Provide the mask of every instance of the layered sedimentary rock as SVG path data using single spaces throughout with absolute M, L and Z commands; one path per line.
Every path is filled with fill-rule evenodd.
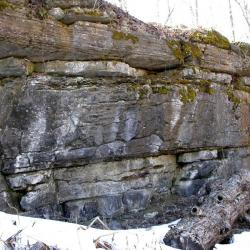
M 24 1 L 11 1 L 0 9 L 0 145 L 1 164 L 0 210 L 17 210 L 28 214 L 53 218 L 68 218 L 85 222 L 98 215 L 110 219 L 111 223 L 124 221 L 118 226 L 126 226 L 126 218 L 132 218 L 136 212 L 142 214 L 142 221 L 146 220 L 161 222 L 161 212 L 175 204 L 176 197 L 181 200 L 196 194 L 202 185 L 214 179 L 228 177 L 242 168 L 250 168 L 250 73 L 249 55 L 243 51 L 242 46 L 230 44 L 227 39 L 214 31 L 194 32 L 188 35 L 172 36 L 171 31 L 162 31 L 138 22 L 136 27 L 131 24 L 137 21 L 107 4 L 94 10 L 88 5 L 90 1 L 72 1 L 35 2 L 30 6 Z M 110 22 L 103 21 L 103 16 L 110 18 Z M 65 21 L 71 15 L 71 22 Z M 86 19 L 86 15 L 96 17 Z

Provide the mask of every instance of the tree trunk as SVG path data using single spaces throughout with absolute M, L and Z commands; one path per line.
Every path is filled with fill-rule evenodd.
M 221 181 L 223 180 L 216 181 L 210 185 L 203 188 L 200 193 L 201 197 L 200 198 L 201 205 L 193 207 L 191 210 L 191 215 L 183 220 L 169 231 L 165 236 L 164 241 L 165 244 L 174 247 L 187 250 L 205 250 L 213 248 L 214 245 L 224 239 L 230 232 L 236 220 L 250 208 L 250 171 L 245 170 L 234 175 L 228 180 Z

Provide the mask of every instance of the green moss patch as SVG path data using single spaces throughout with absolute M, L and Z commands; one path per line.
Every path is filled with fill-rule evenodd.
M 244 54 L 242 55 L 249 56 L 250 56 L 250 44 L 242 42 L 236 42 L 233 44 L 240 48 L 240 51 Z
M 202 56 L 202 52 L 198 46 L 194 44 L 186 42 L 183 42 L 182 47 L 182 51 L 183 55 L 185 58 L 189 56 L 190 56 L 195 59 L 200 59 Z
M 241 102 L 240 98 L 237 97 L 234 92 L 235 90 L 231 87 L 230 86 L 227 90 L 227 92 L 228 100 L 233 103 L 233 110 L 237 110 L 236 109 L 241 103 Z
M 170 90 L 170 88 L 165 86 L 154 86 L 153 88 L 152 86 L 152 91 L 154 94 L 158 94 L 156 93 L 161 94 L 168 94 Z
M 230 43 L 228 39 L 224 36 L 218 32 L 214 30 L 209 30 L 211 31 L 197 31 L 193 32 L 190 36 L 190 41 L 201 43 L 210 44 L 216 46 L 220 48 L 226 49 L 230 49 Z
M 103 15 L 100 10 L 96 9 L 84 9 L 84 13 L 87 15 L 96 17 L 100 17 L 103 16 Z
M 200 84 L 199 88 L 200 92 L 201 92 L 211 95 L 215 94 L 215 90 L 211 85 L 211 81 L 207 80 L 200 80 Z
M 193 102 L 196 98 L 197 94 L 195 89 L 194 89 L 190 86 L 186 87 L 188 88 L 181 88 L 179 92 L 180 96 L 180 100 L 184 103 L 188 103 Z
M 181 47 L 181 43 L 179 41 L 173 40 L 168 40 L 167 43 L 168 47 L 172 50 L 173 53 L 176 58 L 176 60 L 177 58 L 182 65 L 184 62 L 184 58 L 185 58 L 183 54 L 182 48 Z
M 14 7 L 14 5 L 5 0 L 0 0 L 0 11 L 1 11 L 5 9 L 13 9 Z
M 240 78 L 237 78 L 234 82 L 234 88 L 237 90 L 243 91 L 248 93 L 249 95 L 250 93 L 250 87 L 243 84 Z
M 116 31 L 114 31 L 112 37 L 113 40 L 122 41 L 120 40 L 130 41 L 135 44 L 136 43 L 140 42 L 139 41 L 139 38 L 133 35 L 134 34 L 127 33 L 127 34 L 122 32 Z
M 191 57 L 194 59 L 200 59 L 202 56 L 202 52 L 198 46 L 189 42 L 180 41 L 174 40 L 168 40 L 167 43 L 168 46 L 172 51 L 174 55 L 179 61 L 182 65 L 184 62 L 186 57 Z

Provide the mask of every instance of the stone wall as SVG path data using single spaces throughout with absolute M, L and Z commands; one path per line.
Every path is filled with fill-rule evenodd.
M 181 216 L 181 208 L 193 203 L 200 188 L 216 178 L 226 178 L 241 168 L 249 168 L 250 160 L 250 62 L 247 46 L 230 44 L 226 38 L 214 31 L 194 31 L 178 34 L 142 23 L 109 4 L 104 3 L 97 10 L 91 7 L 91 1 L 48 1 L 32 2 L 10 0 L 0 7 L 0 152 L 1 159 L 0 206 L 1 210 L 51 218 L 65 218 L 86 223 L 97 215 L 109 221 L 111 227 L 121 227 L 142 225 L 167 221 L 175 214 Z

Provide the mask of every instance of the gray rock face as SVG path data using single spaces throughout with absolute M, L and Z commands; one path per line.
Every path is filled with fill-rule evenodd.
M 208 150 L 206 151 L 202 151 L 189 153 L 185 153 L 180 155 L 179 156 L 177 161 L 180 163 L 187 163 L 199 161 L 204 160 L 209 160 L 217 158 L 218 154 L 217 150 Z
M 33 71 L 33 64 L 27 60 L 19 59 L 11 57 L 10 58 L 2 59 L 0 59 L 0 78 L 12 76 L 18 77 L 25 75 L 30 75 Z
M 14 212 L 14 213 L 18 211 L 19 210 L 15 209 L 15 205 L 16 205 L 13 200 L 10 193 L 9 192 L 7 184 L 4 177 L 0 174 L 0 205 L 1 211 L 8 212 Z
M 66 219 L 86 223 L 95 217 L 100 216 L 116 227 L 135 220 L 141 223 L 160 223 L 167 220 L 168 211 L 182 211 L 175 206 L 176 197 L 191 204 L 200 188 L 205 184 L 217 178 L 226 178 L 242 168 L 250 168 L 250 95 L 248 61 L 237 49 L 223 49 L 213 44 L 192 43 L 198 50 L 199 58 L 184 53 L 185 42 L 181 40 L 182 48 L 172 46 L 166 36 L 161 39 L 144 24 L 142 31 L 122 24 L 120 28 L 113 22 L 109 25 L 83 20 L 82 16 L 87 10 L 73 8 L 77 6 L 83 8 L 88 7 L 94 1 L 50 1 L 47 6 L 49 15 L 55 17 L 44 20 L 25 16 L 25 8 L 19 12 L 9 9 L 0 14 L 0 171 L 0 210 L 13 211 L 12 206 L 27 215 Z M 73 12 L 78 15 L 71 25 L 66 25 L 61 23 L 66 14 Z
M 98 62 L 93 61 L 79 62 L 81 61 L 74 62 L 52 61 L 54 62 L 49 62 L 37 64 L 35 68 L 35 71 L 49 74 L 53 75 L 74 76 L 97 77 L 106 77 L 119 76 L 130 77 L 128 76 L 137 77 L 146 75 L 146 71 L 142 70 L 135 69 L 131 67 L 127 64 L 120 62 L 110 61 L 96 61 Z

